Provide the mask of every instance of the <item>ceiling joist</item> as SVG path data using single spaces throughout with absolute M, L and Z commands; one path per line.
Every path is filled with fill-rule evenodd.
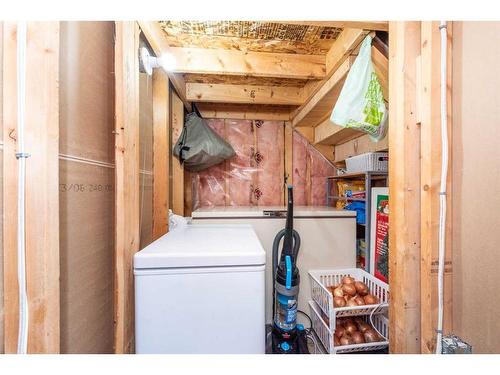
M 156 56 L 159 56 L 164 53 L 168 53 L 170 49 L 164 33 L 158 22 L 150 21 L 138 21 L 140 28 L 148 42 L 152 48 Z M 191 111 L 191 105 L 186 98 L 185 83 L 183 76 L 174 72 L 167 72 L 167 76 L 177 92 L 185 107 L 189 111 Z
M 246 85 L 224 84 L 194 83 L 186 83 L 186 90 L 187 99 L 196 102 L 209 102 L 232 103 L 261 104 L 296 105 L 300 105 L 303 101 L 302 88 L 297 87 L 264 86 Z
M 374 31 L 388 31 L 388 21 L 271 21 L 273 22 L 277 22 L 285 24 L 294 25 L 315 26 L 322 27 L 347 28 L 355 28 Z
M 301 79 L 321 79 L 325 77 L 325 57 L 321 55 L 306 55 L 259 52 L 246 52 L 230 50 L 174 47 L 170 47 L 169 51 L 174 57 L 176 65 L 173 71 L 177 73 L 216 74 L 270 77 Z
M 363 135 L 363 133 L 354 129 L 341 126 L 332 123 L 328 117 L 327 119 L 320 124 L 314 128 L 314 144 L 334 145 L 346 142 L 352 139 Z
M 257 105 L 239 104 L 217 103 L 198 103 L 197 107 L 201 114 L 205 118 L 234 119 L 257 120 L 265 120 L 288 121 L 290 118 L 290 106 L 270 105 Z

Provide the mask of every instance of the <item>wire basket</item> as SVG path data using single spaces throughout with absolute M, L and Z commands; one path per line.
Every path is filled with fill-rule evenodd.
M 323 315 L 323 319 L 328 323 L 331 330 L 333 331 L 335 327 L 337 317 L 356 316 L 374 314 L 379 314 L 388 310 L 389 288 L 388 284 L 376 278 L 372 275 L 361 269 L 357 268 L 348 268 L 350 269 L 326 270 L 310 270 L 309 273 L 312 299 L 317 303 Z M 357 281 L 361 281 L 365 283 L 369 289 L 370 293 L 379 298 L 379 304 L 369 305 L 338 307 L 334 308 L 333 301 L 333 295 L 326 287 L 340 284 L 343 277 L 350 276 Z
M 347 173 L 365 172 L 369 171 L 382 172 L 388 172 L 388 153 L 380 152 L 372 152 L 370 153 L 366 153 L 348 158 L 346 160 L 346 167 Z
M 335 330 L 331 330 L 326 322 L 323 320 L 321 310 L 317 304 L 313 301 L 309 301 L 310 313 L 313 329 L 328 353 L 334 354 L 380 350 L 387 348 L 389 344 L 388 338 L 389 328 L 389 321 L 385 316 L 380 314 L 373 316 L 373 323 L 378 332 L 388 339 L 387 340 L 375 342 L 340 346 L 334 346 L 334 338 Z M 364 316 L 364 320 L 371 325 L 369 316 Z

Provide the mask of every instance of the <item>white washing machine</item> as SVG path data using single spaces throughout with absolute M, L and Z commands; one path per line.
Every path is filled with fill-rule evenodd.
M 236 353 L 263 354 L 265 350 L 265 267 L 266 255 L 251 225 L 208 225 L 188 225 L 168 233 L 134 255 L 136 353 L 182 353 L 191 354 L 214 353 Z

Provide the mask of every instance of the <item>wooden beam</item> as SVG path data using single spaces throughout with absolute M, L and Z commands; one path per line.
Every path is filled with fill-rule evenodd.
M 320 89 L 311 97 L 308 100 L 295 115 L 292 120 L 292 124 L 294 127 L 299 126 L 316 126 L 318 122 L 308 120 L 308 115 L 320 104 L 325 106 L 319 115 L 322 117 L 329 116 L 333 108 L 333 105 L 336 101 L 340 92 L 344 81 L 355 58 L 350 58 L 343 61 L 343 62 L 336 70 L 328 80 L 324 82 Z
M 172 204 L 171 202 L 173 213 L 184 216 L 184 171 L 183 167 L 180 163 L 178 158 L 172 155 Z M 171 133 L 172 151 L 180 136 L 184 125 L 184 109 L 181 101 L 178 95 L 174 91 L 171 94 Z
M 357 130 L 350 128 L 343 127 L 332 123 L 328 117 L 326 120 L 321 123 L 321 124 L 314 128 L 314 144 L 330 145 L 334 145 L 342 143 L 358 137 L 364 133 Z
M 391 213 L 389 235 L 389 280 L 391 297 L 389 302 L 390 330 L 390 353 L 420 353 L 420 203 L 420 130 L 416 113 L 416 60 L 420 53 L 420 22 L 389 22 L 389 54 L 391 62 L 389 69 L 389 99 L 391 113 L 389 117 L 389 145 L 391 161 L 389 165 L 389 204 Z
M 321 55 L 312 55 L 277 53 L 257 52 L 245 52 L 233 50 L 193 48 L 175 47 L 169 47 L 168 52 L 175 58 L 175 66 L 172 70 L 177 73 L 218 74 L 252 76 L 285 78 L 302 79 L 321 79 L 325 77 L 325 56 Z
M 347 28 L 355 28 L 367 30 L 380 31 L 388 31 L 388 21 L 330 21 L 324 20 L 326 21 L 268 21 L 271 22 L 275 22 L 285 24 L 294 25 L 315 26 L 320 27 Z
M 368 135 L 363 135 L 356 138 L 340 144 L 335 145 L 334 154 L 335 156 L 333 161 L 336 163 L 345 161 L 346 158 L 369 152 L 373 152 L 384 151 L 388 149 L 388 143 L 389 137 L 387 136 L 383 139 L 378 142 L 373 142 Z
M 273 106 L 251 105 L 237 104 L 215 103 L 198 103 L 197 107 L 204 118 L 238 119 L 255 120 L 269 120 L 288 121 L 290 118 L 290 110 L 288 106 Z
M 114 301 L 115 309 L 114 316 L 115 324 L 114 339 L 115 353 L 132 353 L 134 349 L 134 304 L 133 255 L 140 249 L 139 223 L 140 214 L 139 205 L 140 200 L 139 169 L 139 59 L 138 55 L 139 41 L 139 28 L 136 22 L 116 22 L 115 33 L 115 178 L 115 287 Z
M 157 239 L 168 232 L 169 182 L 168 184 L 169 168 L 168 158 L 170 145 L 169 130 L 169 112 L 170 94 L 168 77 L 162 71 L 156 70 L 153 73 L 153 240 Z
M 437 318 L 437 278 L 439 223 L 439 198 L 441 169 L 440 80 L 440 58 L 441 48 L 439 22 L 422 21 L 421 34 L 421 72 L 422 80 L 421 95 L 422 99 L 421 112 L 421 257 L 421 347 L 422 353 L 434 353 L 436 342 Z M 447 223 L 446 231 L 447 237 L 445 258 L 444 295 L 444 334 L 451 333 L 452 325 L 452 295 L 451 216 L 451 158 L 448 166 Z M 448 23 L 448 116 L 448 135 L 451 140 L 451 66 L 451 23 Z
M 158 22 L 154 21 L 139 21 L 138 23 L 143 34 L 153 50 L 156 56 L 160 56 L 165 53 L 169 53 L 171 48 L 168 44 L 165 35 Z M 191 103 L 187 100 L 186 95 L 185 81 L 182 74 L 177 74 L 174 72 L 167 72 L 168 77 L 188 112 L 191 112 Z
M 59 22 L 28 22 L 27 27 L 25 134 L 25 151 L 31 155 L 26 161 L 25 216 L 25 243 L 28 304 L 29 312 L 28 353 L 60 353 L 59 226 L 59 41 Z M 17 232 L 18 162 L 15 156 L 17 150 L 17 62 L 16 58 L 17 44 L 17 23 L 5 22 L 4 26 L 3 39 L 4 52 L 3 61 L 3 106 L 4 172 L 3 195 L 4 219 L 4 271 L 5 353 L 17 353 L 18 318 L 17 243 Z
M 186 90 L 187 99 L 194 102 L 208 102 L 231 103 L 256 104 L 301 105 L 304 100 L 302 93 L 302 89 L 299 87 L 275 86 L 239 85 L 227 84 L 195 83 L 186 83 Z
M 326 56 L 326 73 L 325 78 L 318 82 L 309 82 L 304 86 L 304 90 L 308 99 L 306 99 L 305 103 L 292 114 L 292 118 L 295 118 L 322 87 L 344 62 L 356 49 L 361 43 L 365 37 L 369 32 L 359 29 L 344 29 L 331 47 Z
M 388 73 L 389 65 L 388 58 L 381 53 L 374 45 L 371 50 L 371 54 L 373 66 L 378 78 L 381 85 L 384 98 L 387 103 L 389 95 L 388 90 Z

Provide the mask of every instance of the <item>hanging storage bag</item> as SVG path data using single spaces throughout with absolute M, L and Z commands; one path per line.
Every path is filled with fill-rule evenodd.
M 200 116 L 196 108 L 195 111 L 187 115 L 185 124 L 179 138 L 174 147 L 174 154 L 187 171 L 197 172 L 218 164 L 225 160 L 235 156 L 235 152 L 231 145 L 223 139 L 213 130 L 208 125 L 204 119 Z
M 358 55 L 349 72 L 336 104 L 331 115 L 330 120 L 334 124 L 362 131 L 368 133 L 374 141 L 382 140 L 385 136 L 387 119 L 387 110 L 385 104 L 381 86 L 378 78 L 374 70 L 371 58 L 371 44 L 372 38 L 368 35 L 363 42 Z

